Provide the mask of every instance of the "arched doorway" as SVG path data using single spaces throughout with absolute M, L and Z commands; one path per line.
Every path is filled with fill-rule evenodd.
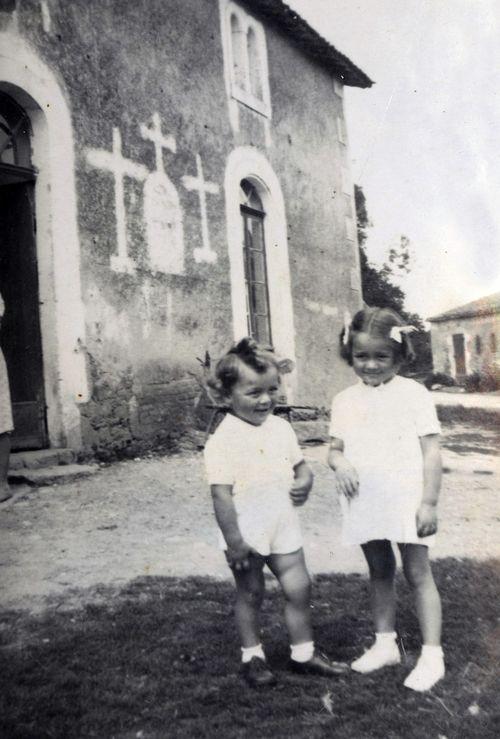
M 68 446 L 78 450 L 82 445 L 82 421 L 79 406 L 89 400 L 89 387 L 86 364 L 85 308 L 82 295 L 80 242 L 78 231 L 73 128 L 67 93 L 54 73 L 15 30 L 0 33 L 0 91 L 13 100 L 29 117 L 32 168 L 36 169 L 36 180 L 32 182 L 36 234 L 36 250 L 39 292 L 39 319 L 41 330 L 44 390 L 48 433 L 48 445 L 55 447 Z
M 6 306 L 0 330 L 0 340 L 8 369 L 15 428 L 12 438 L 13 449 L 36 449 L 48 446 L 41 335 L 40 327 L 35 208 L 34 198 L 36 174 L 31 162 L 30 121 L 24 109 L 10 96 L 0 90 L 0 291 Z

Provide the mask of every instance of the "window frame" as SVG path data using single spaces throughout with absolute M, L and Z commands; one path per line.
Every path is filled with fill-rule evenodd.
M 31 122 L 27 113 L 12 96 L 1 90 L 0 95 L 0 127 L 4 134 L 3 145 L 0 145 L 0 183 L 4 185 L 30 181 L 35 181 L 37 170 L 32 166 L 31 157 L 31 143 L 32 131 Z M 3 159 L 4 153 L 10 150 L 12 162 Z
M 228 1 L 225 12 L 226 16 L 225 32 L 227 44 L 229 81 L 231 97 L 252 110 L 267 118 L 271 118 L 271 109 L 267 55 L 267 48 L 264 28 L 261 23 L 231 0 Z M 244 69 L 244 87 L 240 84 L 235 73 L 235 67 L 237 60 L 235 53 L 233 41 L 233 17 L 239 26 L 239 31 L 242 35 L 242 57 Z M 253 32 L 255 56 L 259 63 L 258 76 L 262 96 L 258 97 L 252 90 L 252 76 L 250 68 L 249 38 Z
M 244 204 L 240 204 L 240 212 L 243 223 L 243 255 L 247 312 L 247 324 L 249 333 L 257 342 L 272 345 L 273 339 L 269 289 L 269 276 L 267 262 L 265 232 L 265 211 L 256 209 Z M 248 234 L 247 223 L 248 217 L 260 225 L 262 250 L 252 249 L 248 243 Z M 262 314 L 252 310 L 252 293 L 251 288 L 253 284 L 263 285 L 266 313 Z M 252 271 L 251 267 L 252 251 L 257 251 L 262 254 L 263 264 L 263 272 L 264 282 L 251 279 Z M 266 323 L 268 336 L 265 340 L 259 336 L 256 317 L 264 318 Z M 255 186 L 247 180 L 251 186 L 257 192 Z

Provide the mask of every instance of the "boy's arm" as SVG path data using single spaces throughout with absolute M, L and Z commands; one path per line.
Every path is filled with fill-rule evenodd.
M 233 500 L 232 491 L 232 485 L 217 485 L 211 485 L 211 491 L 216 519 L 227 545 L 227 557 L 229 564 L 237 570 L 245 570 L 249 568 L 249 556 L 254 550 L 244 541 L 238 524 L 236 511 Z
M 442 472 L 442 463 L 439 442 L 439 436 L 435 434 L 420 437 L 420 442 L 423 458 L 423 494 L 421 503 L 417 512 L 417 534 L 422 537 L 434 534 L 437 530 L 437 504 L 440 492 Z
M 294 506 L 302 506 L 306 501 L 313 484 L 314 477 L 312 471 L 308 465 L 303 460 L 294 466 L 294 480 L 290 492 L 290 496 Z
M 355 497 L 358 493 L 359 481 L 357 473 L 355 469 L 349 461 L 344 457 L 344 444 L 342 439 L 332 436 L 328 456 L 328 463 L 331 469 L 335 471 L 339 490 L 343 494 L 348 498 Z

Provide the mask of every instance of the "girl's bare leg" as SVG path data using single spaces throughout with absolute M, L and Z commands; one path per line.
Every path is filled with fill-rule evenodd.
M 441 626 L 442 618 L 440 597 L 433 577 L 429 560 L 427 547 L 419 544 L 405 544 L 400 546 L 404 571 L 406 577 L 415 594 L 416 608 L 423 640 L 422 652 L 415 667 L 405 680 L 404 685 L 409 688 L 421 692 L 429 690 L 444 676 L 445 672 L 444 660 L 441 645 Z
M 440 596 L 434 580 L 428 555 L 428 547 L 420 544 L 405 544 L 399 546 L 401 552 L 404 574 L 415 595 L 417 614 L 424 644 L 437 646 L 441 645 L 441 627 L 442 617 Z
M 400 655 L 396 640 L 395 624 L 396 600 L 394 582 L 396 565 L 394 553 L 390 542 L 386 540 L 374 540 L 361 545 L 369 568 L 370 578 L 371 603 L 375 630 L 375 642 L 373 646 L 351 664 L 352 669 L 361 673 L 368 673 L 386 666 L 400 663 Z
M 396 600 L 394 582 L 396 566 L 395 556 L 389 541 L 385 540 L 375 540 L 362 545 L 362 549 L 369 568 L 370 582 L 371 604 L 376 633 L 394 632 L 395 626 Z

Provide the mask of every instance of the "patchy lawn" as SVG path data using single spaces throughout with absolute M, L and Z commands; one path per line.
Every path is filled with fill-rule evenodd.
M 462 455 L 473 454 L 479 454 L 497 456 L 500 454 L 500 426 L 498 416 L 494 416 L 496 422 L 490 425 L 486 424 L 478 426 L 470 422 L 466 423 L 443 423 L 443 433 L 441 439 L 441 443 L 442 447 Z M 494 417 L 490 414 L 490 420 Z
M 498 668 L 500 657 L 500 625 L 498 607 L 500 588 L 500 562 L 478 563 L 466 560 L 445 559 L 435 562 L 435 571 L 444 600 L 446 677 L 430 694 L 415 694 L 401 686 L 419 648 L 417 625 L 407 587 L 400 581 L 399 628 L 406 654 L 405 664 L 366 677 L 351 673 L 335 680 L 296 676 L 286 671 L 288 648 L 282 620 L 280 593 L 271 586 L 263 614 L 264 640 L 270 661 L 279 675 L 279 687 L 266 692 L 248 690 L 238 674 L 238 644 L 232 623 L 232 585 L 205 579 L 142 578 L 120 591 L 102 588 L 85 608 L 73 609 L 64 599 L 37 616 L 14 610 L 1 613 L 0 736 L 10 739 L 38 739 L 84 737 L 146 739 L 209 737 L 292 737 L 354 739 L 491 738 L 500 736 Z M 317 576 L 314 591 L 314 619 L 318 643 L 331 655 L 351 661 L 371 642 L 366 578 L 356 575 Z

